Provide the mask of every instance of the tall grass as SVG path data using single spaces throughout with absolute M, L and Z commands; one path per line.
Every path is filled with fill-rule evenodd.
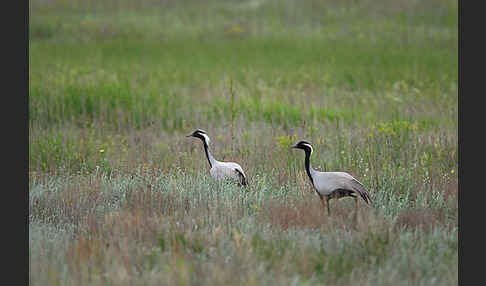
M 188 283 L 193 284 L 229 283 L 262 284 L 266 281 L 280 284 L 307 283 L 356 284 L 355 277 L 359 279 L 359 284 L 387 284 L 391 281 L 405 281 L 416 284 L 455 284 L 458 269 L 450 266 L 457 264 L 457 217 L 450 213 L 454 200 L 446 200 L 441 196 L 429 198 L 427 209 L 388 206 L 398 214 L 386 215 L 378 206 L 386 192 L 373 192 L 377 207 L 362 207 L 359 224 L 353 224 L 349 212 L 353 207 L 350 201 L 341 201 L 333 206 L 335 215 L 327 217 L 311 193 L 303 193 L 298 187 L 276 188 L 267 185 L 264 178 L 254 179 L 252 183 L 256 187 L 247 193 L 235 186 L 219 184 L 211 180 L 203 172 L 191 177 L 183 173 L 170 176 L 140 168 L 132 178 L 95 173 L 89 176 L 64 178 L 51 178 L 44 182 L 31 183 L 30 218 L 31 273 L 37 284 L 47 284 L 49 280 L 71 284 L 131 284 L 135 283 L 158 284 Z M 392 193 L 387 195 L 389 199 L 398 196 Z M 385 276 L 381 271 L 392 271 Z M 51 241 L 46 238 L 50 236 L 55 238 Z

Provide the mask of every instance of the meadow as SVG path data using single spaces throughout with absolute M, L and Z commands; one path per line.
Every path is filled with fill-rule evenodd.
M 29 285 L 458 285 L 458 1 L 370 1 L 285 0 L 219 1 L 215 0 L 153 1 L 30 0 L 29 15 Z M 312 167 L 320 171 L 348 171 L 367 187 L 373 204 L 360 203 L 358 223 L 353 222 L 354 199 L 331 200 L 332 217 L 324 212 L 305 172 L 303 151 L 288 148 L 302 138 L 313 143 Z M 249 188 L 212 180 L 200 140 L 185 137 L 196 128 L 203 128 L 211 138 L 211 151 L 218 160 L 239 162 L 248 176 Z

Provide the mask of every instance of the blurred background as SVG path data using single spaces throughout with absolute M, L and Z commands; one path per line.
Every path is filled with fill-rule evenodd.
M 133 0 L 29 0 L 29 282 L 34 285 L 318 285 L 457 285 L 458 277 L 458 2 L 450 0 L 248 0 L 181 0 L 177 1 Z M 325 215 L 304 169 L 304 153 L 288 148 L 302 138 L 313 143 L 312 167 L 321 171 L 346 171 L 362 182 L 370 192 L 372 206 L 360 202 L 359 225 L 349 219 L 354 207 L 353 199 L 331 200 L 332 217 Z M 197 139 L 184 137 L 197 128 L 206 130 L 211 139 L 211 152 L 217 160 L 239 162 L 248 177 L 248 190 L 212 181 L 202 145 Z
M 256 1 L 146 1 L 93 1 L 31 0 L 29 12 L 29 83 L 30 163 L 31 169 L 68 164 L 76 170 L 97 166 L 98 159 L 90 160 L 86 150 L 103 149 L 113 165 L 119 165 L 121 150 L 133 150 L 138 148 L 120 147 L 121 142 L 132 142 L 136 131 L 148 136 L 142 156 L 133 156 L 136 163 L 151 161 L 159 167 L 168 168 L 175 165 L 174 150 L 178 138 L 168 134 L 190 132 L 194 128 L 204 128 L 218 140 L 213 140 L 223 157 L 236 151 L 241 154 L 260 145 L 273 145 L 277 137 L 293 135 L 316 142 L 326 137 L 328 145 L 333 144 L 334 130 L 347 137 L 346 132 L 369 134 L 376 124 L 414 126 L 423 130 L 445 131 L 457 135 L 458 38 L 458 9 L 456 1 L 338 1 Z M 163 164 L 158 154 L 171 149 Z M 105 138 L 108 134 L 123 137 L 125 141 Z M 55 148 L 46 154 L 45 146 L 62 145 Z M 85 129 L 94 134 L 86 135 Z

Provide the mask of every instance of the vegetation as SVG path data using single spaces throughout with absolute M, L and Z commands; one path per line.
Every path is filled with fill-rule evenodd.
M 29 276 L 31 285 L 458 285 L 458 177 L 458 13 L 457 1 L 275 1 L 192 1 L 92 1 L 30 0 L 29 29 Z M 332 216 L 324 212 L 303 168 L 303 153 L 288 148 L 301 138 L 313 143 L 315 151 L 311 159 L 315 169 L 349 172 L 369 188 L 372 205 L 361 203 L 358 224 L 352 222 L 353 199 L 331 200 Z M 249 189 L 211 180 L 200 141 L 184 137 L 198 127 L 206 130 L 212 139 L 212 152 L 217 159 L 239 162 L 249 177 Z

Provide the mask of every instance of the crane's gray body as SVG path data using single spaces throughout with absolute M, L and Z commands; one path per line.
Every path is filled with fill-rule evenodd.
M 353 196 L 352 193 L 356 193 L 363 197 L 363 199 L 368 203 L 368 195 L 366 190 L 362 184 L 356 179 L 349 174 L 345 172 L 322 172 L 311 169 L 312 182 L 314 187 L 319 194 L 323 196 L 329 196 L 339 198 L 346 196 Z
M 223 162 L 217 161 L 215 160 L 210 170 L 210 175 L 215 179 L 219 179 L 217 180 L 230 178 L 233 179 L 240 179 L 240 177 L 239 173 L 241 173 L 246 179 L 246 176 L 242 168 L 239 164 L 232 162 Z

